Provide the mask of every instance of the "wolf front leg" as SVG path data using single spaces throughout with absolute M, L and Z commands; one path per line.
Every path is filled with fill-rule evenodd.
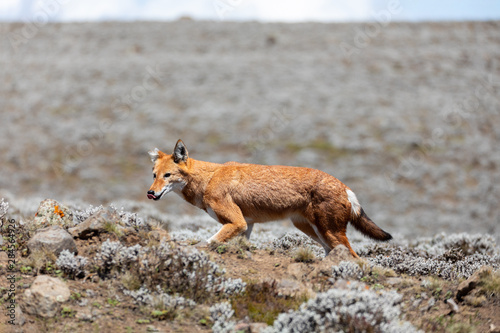
M 247 231 L 248 226 L 239 207 L 232 202 L 226 200 L 222 201 L 210 202 L 207 211 L 212 217 L 223 225 L 219 231 L 208 240 L 208 243 L 215 241 L 220 242 L 225 242 Z

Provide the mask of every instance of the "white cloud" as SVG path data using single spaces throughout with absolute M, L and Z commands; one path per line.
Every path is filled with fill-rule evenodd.
M 142 5 L 138 4 L 133 0 L 95 0 L 77 1 L 73 0 L 64 5 L 62 19 L 66 21 L 71 21 L 75 20 L 77 21 L 100 20 L 113 20 L 132 19 L 139 15 L 140 13 Z
M 307 21 L 356 21 L 373 19 L 373 13 L 385 9 L 392 0 L 351 0 L 347 1 L 315 0 L 206 0 L 202 1 L 186 0 L 182 1 L 174 0 L 0 0 L 0 20 L 31 20 L 46 7 L 55 8 L 49 15 L 49 20 L 75 21 L 104 20 L 172 20 L 184 16 L 189 16 L 195 19 L 224 20 L 250 20 L 296 22 Z M 436 20 L 457 19 L 496 19 L 500 18 L 500 0 L 445 0 L 437 2 L 433 0 L 394 0 L 400 3 L 404 10 L 396 19 L 419 20 L 432 19 Z
M 2 0 L 0 3 L 0 18 L 2 18 L 15 19 L 18 14 L 20 1 L 18 0 Z
M 348 20 L 354 17 L 361 18 L 369 12 L 370 6 L 370 1 L 368 0 L 349 2 L 336 2 L 320 0 L 304 1 L 290 2 L 292 1 L 282 1 L 278 2 L 274 1 L 256 0 L 255 4 L 258 8 L 259 16 L 265 20 L 276 21 L 288 21 L 319 20 Z

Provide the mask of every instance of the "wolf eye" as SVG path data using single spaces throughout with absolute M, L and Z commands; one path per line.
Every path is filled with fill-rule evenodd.
M 156 178 L 156 174 L 154 172 L 153 177 L 155 180 Z
M 171 176 L 171 174 L 170 173 L 166 173 L 164 176 L 164 178 L 167 178 Z

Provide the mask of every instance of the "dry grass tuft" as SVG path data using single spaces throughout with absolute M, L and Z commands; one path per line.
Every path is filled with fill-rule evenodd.
M 235 318 L 242 318 L 248 317 L 253 322 L 264 322 L 269 325 L 272 325 L 274 321 L 280 313 L 286 312 L 290 310 L 297 310 L 301 304 L 307 301 L 307 296 L 303 295 L 294 297 L 290 296 L 281 296 L 277 287 L 277 281 L 272 282 L 264 282 L 258 283 L 252 282 L 248 282 L 245 292 L 231 299 L 231 305 L 235 312 Z
M 314 253 L 310 248 L 306 247 L 300 247 L 295 251 L 294 256 L 294 260 L 297 262 L 302 262 L 309 263 L 315 261 L 316 257 Z

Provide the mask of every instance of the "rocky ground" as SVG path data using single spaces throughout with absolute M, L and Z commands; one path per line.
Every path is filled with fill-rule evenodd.
M 10 206 L 4 220 L 0 271 L 1 303 L 7 307 L 11 301 L 9 275 L 15 275 L 17 318 L 26 320 L 13 331 L 131 331 L 229 331 L 231 327 L 274 330 L 293 329 L 323 329 L 392 331 L 494 332 L 498 326 L 498 287 L 500 224 L 499 158 L 500 56 L 499 22 L 352 24 L 278 24 L 181 21 L 167 22 L 40 24 L 0 23 L 0 110 L 0 195 Z M 250 244 L 241 242 L 209 248 L 198 243 L 218 231 L 218 224 L 172 194 L 156 203 L 145 200 L 152 179 L 147 151 L 155 147 L 169 152 L 180 137 L 186 143 L 191 157 L 216 162 L 230 161 L 307 166 L 321 169 L 342 180 L 355 191 L 369 217 L 395 237 L 391 243 L 377 246 L 348 229 L 351 245 L 364 260 L 353 263 L 340 252 L 323 259 L 320 247 L 294 231 L 286 221 L 256 226 Z M 58 292 L 41 305 L 39 291 L 50 285 Z M 13 239 L 17 265 L 9 267 L 9 240 Z M 46 239 L 65 241 L 47 251 Z M 41 211 L 38 207 L 45 198 L 55 198 Z M 10 233 L 8 219 L 15 220 L 16 234 Z M 179 275 L 164 264 L 177 262 Z M 13 328 L 4 320 L 0 331 Z
M 12 317 L 5 317 L 0 324 L 1 332 L 200 332 L 204 331 L 225 332 L 321 332 L 328 330 L 366 332 L 500 332 L 500 249 L 490 235 L 443 234 L 430 238 L 407 239 L 400 237 L 388 244 L 369 241 L 355 234 L 350 236 L 351 244 L 362 259 L 354 260 L 345 247 L 337 247 L 325 258 L 320 246 L 307 237 L 281 223 L 257 226 L 250 241 L 241 238 L 225 243 L 207 244 L 202 241 L 217 231 L 218 225 L 206 218 L 183 216 L 164 222 L 157 220 L 154 212 L 138 209 L 134 212 L 112 206 L 88 207 L 82 210 L 51 200 L 43 200 L 34 216 L 25 218 L 22 223 L 6 218 L 13 207 L 2 201 L 3 221 L 0 258 L 0 302 Z

